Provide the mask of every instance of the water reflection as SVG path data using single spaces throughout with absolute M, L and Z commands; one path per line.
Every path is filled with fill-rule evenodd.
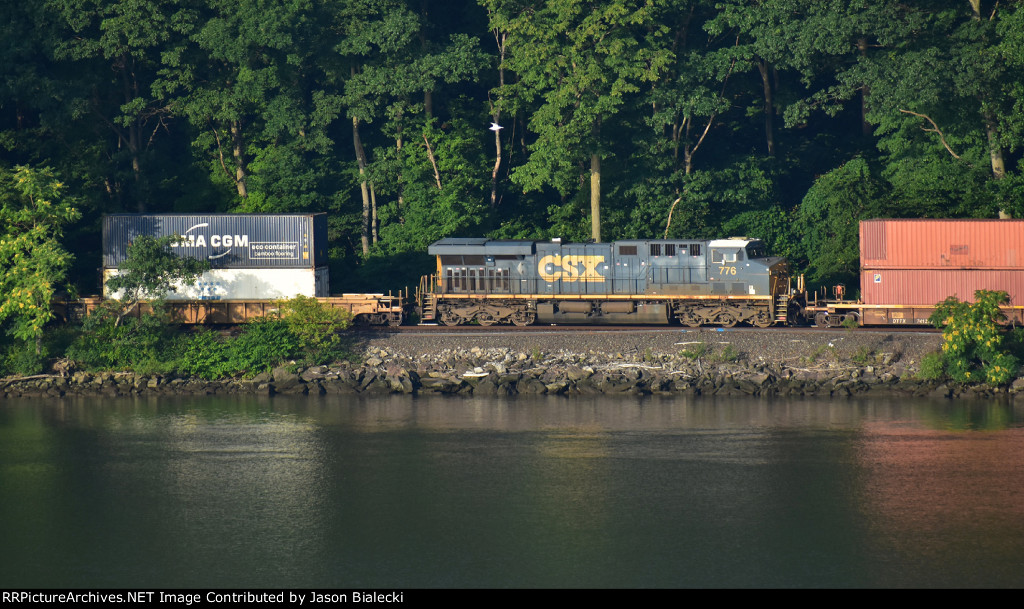
M 485 400 L 394 396 L 377 399 L 216 398 L 30 401 L 0 403 L 0 535 L 8 549 L 0 560 L 0 587 L 163 587 L 686 586 L 1020 586 L 1024 529 L 1024 409 L 998 403 L 964 405 L 920 400 L 862 401 L 610 398 Z

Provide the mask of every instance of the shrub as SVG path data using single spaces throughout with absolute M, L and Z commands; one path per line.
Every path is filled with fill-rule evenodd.
M 352 317 L 348 311 L 329 307 L 310 297 L 296 296 L 295 298 L 282 302 L 280 306 L 283 322 L 294 337 L 298 339 L 302 349 L 304 363 L 311 364 L 325 364 L 344 356 L 343 341 L 339 333 L 351 325 Z
M 873 355 L 873 350 L 867 347 L 862 345 L 857 350 L 854 355 L 851 356 L 851 360 L 859 364 L 864 365 L 869 362 Z
M 940 352 L 927 353 L 922 359 L 921 366 L 917 376 L 923 380 L 938 380 L 944 377 L 944 369 L 943 354 Z
M 231 347 L 227 344 L 214 332 L 206 328 L 200 328 L 193 333 L 180 336 L 176 342 L 177 361 L 176 366 L 179 371 L 207 379 L 215 379 L 230 375 L 236 371 L 230 366 Z
M 942 357 L 943 368 L 950 377 L 960 382 L 985 382 L 994 386 L 1006 384 L 1015 378 L 1020 363 L 1011 353 L 1005 340 L 1005 331 L 999 323 L 1006 319 L 999 307 L 1009 301 L 1007 293 L 980 290 L 975 293 L 974 304 L 961 302 L 955 297 L 951 297 L 939 304 L 929 321 L 938 328 L 943 329 Z
M 120 310 L 119 303 L 107 301 L 83 321 L 81 333 L 68 348 L 68 356 L 86 368 L 96 370 L 134 370 L 140 372 L 163 371 L 168 368 L 167 351 L 173 343 L 173 337 L 166 310 L 155 302 L 153 308 L 154 312 L 135 318 L 125 318 L 118 324 Z
M 38 348 L 34 340 L 28 341 L 17 340 L 11 343 L 0 362 L 0 374 L 13 374 L 23 376 L 28 376 L 42 373 L 46 370 L 48 351 L 44 345 Z
M 262 319 L 247 324 L 242 334 L 232 340 L 227 349 L 229 354 L 226 367 L 235 373 L 242 373 L 249 376 L 272 370 L 278 364 L 300 353 L 301 342 L 291 331 L 287 325 L 276 319 Z

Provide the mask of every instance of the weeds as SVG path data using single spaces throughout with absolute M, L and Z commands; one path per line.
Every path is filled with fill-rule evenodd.
M 741 353 L 730 344 L 727 344 L 721 352 L 717 354 L 716 358 L 719 362 L 728 363 L 732 363 L 738 361 L 741 355 Z
M 692 347 L 681 351 L 679 356 L 692 360 L 698 360 L 708 355 L 712 348 L 704 342 L 699 342 Z
M 942 352 L 936 351 L 925 355 L 922 359 L 920 369 L 917 374 L 918 378 L 924 380 L 938 380 L 944 377 L 944 365 Z
M 816 363 L 818 359 L 828 354 L 834 355 L 835 351 L 835 346 L 831 343 L 821 345 L 815 349 L 812 353 L 802 359 L 805 364 L 811 364 Z
M 851 360 L 858 364 L 865 365 L 874 359 L 874 351 L 866 346 L 860 346 L 857 350 L 855 354 L 851 356 Z

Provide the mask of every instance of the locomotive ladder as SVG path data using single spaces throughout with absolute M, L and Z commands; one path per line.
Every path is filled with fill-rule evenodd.
M 421 277 L 420 283 L 416 291 L 416 299 L 420 306 L 420 322 L 436 322 L 437 318 L 437 297 L 432 291 L 432 287 L 435 279 L 433 275 Z
M 421 322 L 436 322 L 437 318 L 437 300 L 435 295 L 431 293 L 424 294 Z
M 788 307 L 789 297 L 785 295 L 780 295 L 776 297 L 775 306 L 775 323 L 781 325 L 787 325 L 788 321 Z

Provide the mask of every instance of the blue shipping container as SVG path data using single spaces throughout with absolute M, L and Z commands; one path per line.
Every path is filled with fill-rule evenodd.
M 107 269 L 116 269 L 126 259 L 128 245 L 139 235 L 158 237 L 177 235 L 182 239 L 171 248 L 177 255 L 208 260 L 213 268 L 314 268 L 327 265 L 327 215 L 321 214 L 117 214 L 103 216 L 103 266 Z

